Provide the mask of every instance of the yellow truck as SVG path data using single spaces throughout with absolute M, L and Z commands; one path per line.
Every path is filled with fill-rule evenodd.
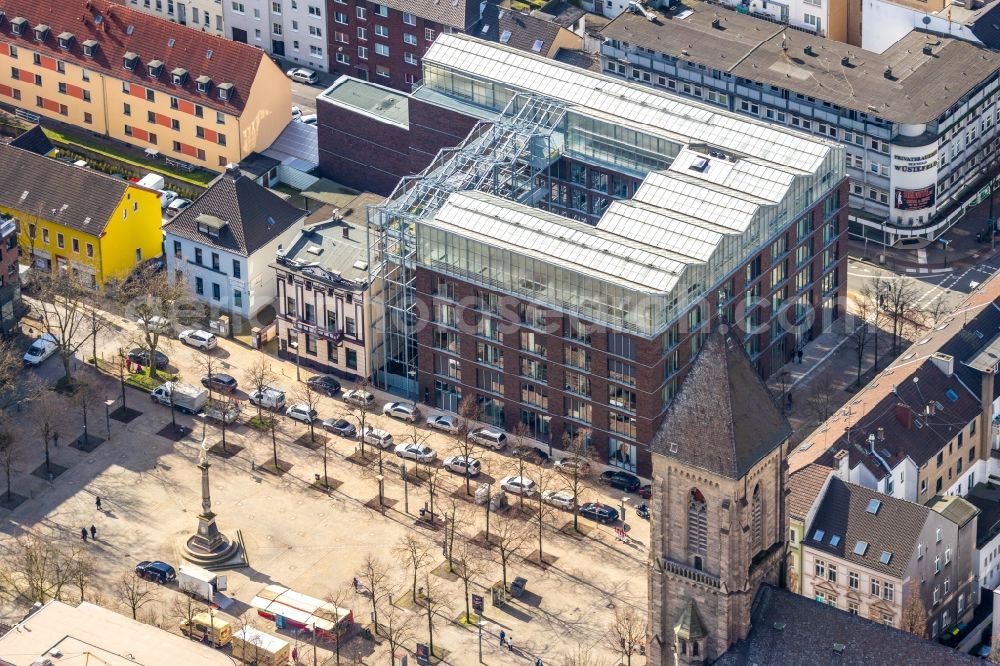
M 233 636 L 231 624 L 223 619 L 207 612 L 202 612 L 193 616 L 190 620 L 186 619 L 182 620 L 179 626 L 181 631 L 184 635 L 210 644 L 216 647 L 221 647 L 230 643 Z
M 232 657 L 248 665 L 265 666 L 286 666 L 290 659 L 290 646 L 288 642 L 276 637 L 249 627 L 236 631 L 232 636 Z

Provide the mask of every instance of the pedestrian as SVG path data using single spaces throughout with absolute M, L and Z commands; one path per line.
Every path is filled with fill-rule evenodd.
M 87 532 L 86 528 L 81 528 L 81 536 L 83 541 L 86 542 L 87 540 Z
M 535 662 L 535 666 L 543 666 L 543 662 L 542 661 L 539 656 L 539 658 L 536 658 Z
M 292 658 L 293 662 L 298 663 L 298 658 L 297 647 L 292 649 Z
M 102 502 L 100 496 L 96 496 L 95 501 L 96 507 L 98 511 L 102 511 Z
M 356 592 L 356 593 L 360 593 L 360 581 L 356 578 L 358 577 L 354 577 L 353 580 L 353 585 Z
M 54 431 L 52 435 L 55 449 L 56 448 L 58 447 L 59 434 L 58 431 Z
M 508 637 L 507 642 L 508 649 L 511 653 L 513 650 L 513 641 L 512 637 Z
M 127 369 L 130 374 L 132 371 L 132 367 L 133 363 L 131 359 L 127 359 L 126 364 Z
M 499 638 L 500 646 L 502 647 L 506 645 L 506 634 L 504 630 L 499 631 Z
M 93 524 L 90 527 L 91 538 L 96 541 L 96 528 Z
M 136 363 L 136 374 L 140 374 L 140 376 L 143 372 L 143 369 L 141 364 L 140 363 Z
M 801 364 L 803 359 L 803 352 L 800 348 L 797 352 L 798 363 Z

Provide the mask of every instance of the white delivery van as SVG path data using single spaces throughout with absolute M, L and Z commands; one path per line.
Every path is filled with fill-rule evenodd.
M 184 413 L 193 414 L 199 413 L 208 402 L 208 392 L 205 388 L 174 382 L 166 382 L 151 392 L 151 400 L 167 406 L 172 406 Z
M 210 602 L 214 600 L 216 594 L 227 589 L 227 577 L 218 575 L 203 568 L 192 565 L 186 564 L 179 567 L 177 578 L 178 586 L 181 591 Z
M 58 344 L 55 338 L 50 333 L 45 333 L 34 341 L 25 354 L 23 358 L 25 364 L 33 366 L 37 366 L 55 353 L 58 348 Z
M 135 183 L 139 186 L 158 191 L 165 187 L 165 181 L 163 177 L 157 174 L 152 173 L 148 173 Z

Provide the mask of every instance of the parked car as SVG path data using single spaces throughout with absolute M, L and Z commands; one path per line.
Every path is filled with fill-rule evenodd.
M 481 470 L 481 465 L 480 461 L 472 457 L 460 456 L 453 456 L 446 458 L 443 462 L 443 466 L 450 471 L 464 476 L 475 477 L 479 475 Z
M 212 373 L 201 378 L 201 384 L 208 389 L 225 393 L 231 393 L 235 391 L 238 385 L 237 380 L 230 375 L 222 373 Z
M 322 425 L 324 429 L 343 437 L 354 437 L 356 434 L 356 429 L 354 425 L 345 419 L 339 418 L 331 418 L 323 421 Z
M 394 447 L 394 442 L 391 434 L 383 430 L 377 429 L 370 426 L 365 426 L 363 433 L 363 441 L 368 444 L 378 446 L 384 449 L 389 449 Z
M 435 415 L 427 418 L 427 425 L 431 428 L 450 433 L 455 435 L 459 430 L 458 419 L 453 415 Z
M 249 394 L 249 400 L 252 405 L 259 405 L 266 408 L 275 410 L 282 409 L 285 404 L 286 396 L 284 391 L 278 388 L 269 386 L 265 386 L 262 390 L 255 390 Z
M 341 383 L 335 378 L 328 375 L 317 375 L 307 379 L 307 384 L 312 390 L 328 396 L 332 396 L 341 391 Z
M 307 404 L 299 403 L 288 407 L 285 413 L 289 418 L 308 424 L 318 419 L 318 413 L 315 409 L 311 409 Z
M 618 521 L 618 511 L 610 506 L 595 502 L 588 502 L 579 507 L 579 515 L 603 524 L 610 524 Z
M 622 471 L 605 471 L 600 476 L 600 482 L 611 487 L 629 492 L 637 492 L 642 484 L 638 477 L 630 473 Z
M 638 494 L 641 498 L 646 499 L 650 499 L 652 493 L 651 484 L 645 484 L 638 489 Z
M 546 503 L 559 508 L 567 510 L 572 510 L 574 505 L 573 498 L 573 494 L 568 491 L 555 491 L 547 490 L 542 493 L 541 500 Z
M 312 114 L 307 114 L 300 117 L 300 122 L 310 125 L 316 125 L 318 121 L 318 116 L 314 113 Z
M 181 342 L 195 348 L 207 351 L 216 348 L 218 344 L 217 337 L 213 334 L 204 330 L 186 329 L 181 332 L 178 337 Z
M 432 462 L 436 459 L 436 452 L 428 446 L 411 443 L 403 443 L 395 446 L 395 454 L 401 458 L 414 460 L 420 463 L 428 464 Z
M 391 417 L 400 419 L 411 423 L 415 423 L 419 420 L 421 415 L 419 410 L 414 403 L 406 402 L 389 402 L 383 408 L 383 414 Z
M 591 467 L 590 463 L 586 459 L 575 457 L 567 457 L 555 461 L 554 466 L 557 470 L 567 474 L 584 474 L 589 473 Z
M 128 355 L 129 360 L 144 367 L 149 367 L 150 363 L 149 350 L 142 348 L 131 349 Z M 167 355 L 157 350 L 155 356 L 157 369 L 165 369 L 169 364 L 169 359 Z
M 158 190 L 161 205 L 161 209 L 167 209 L 170 204 L 178 197 L 177 193 L 166 189 Z
M 23 360 L 26 365 L 37 366 L 50 357 L 58 351 L 58 343 L 55 337 L 49 333 L 45 333 L 34 341 L 23 356 Z
M 167 215 L 171 217 L 175 216 L 184 210 L 192 204 L 192 200 L 180 197 L 178 197 L 169 203 L 166 209 Z
M 496 450 L 501 450 L 506 446 L 507 440 L 506 433 L 494 427 L 484 427 L 472 430 L 469 435 L 470 440 L 484 446 L 490 447 Z
M 516 495 L 533 496 L 537 494 L 537 485 L 531 480 L 526 477 L 516 476 L 507 476 L 500 480 L 499 486 L 505 491 Z
M 140 318 L 136 320 L 136 324 L 141 328 L 153 332 L 158 332 L 161 334 L 169 333 L 171 326 L 170 319 L 155 315 L 149 318 L 148 326 L 145 318 Z
M 313 84 L 318 83 L 318 76 L 315 71 L 305 68 L 290 68 L 286 73 L 288 77 L 294 81 L 302 83 Z
M 358 407 L 374 408 L 376 401 L 375 396 L 370 392 L 358 389 L 351 389 L 343 393 L 343 399 L 345 403 Z
M 141 578 L 162 584 L 165 584 L 176 579 L 176 572 L 172 566 L 161 561 L 142 561 L 135 566 L 135 574 Z

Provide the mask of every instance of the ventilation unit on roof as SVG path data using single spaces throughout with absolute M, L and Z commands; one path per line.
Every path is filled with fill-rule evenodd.
M 137 65 L 139 60 L 139 55 L 133 52 L 126 52 L 123 57 L 123 65 L 125 69 L 130 71 L 134 71 Z
M 509 42 L 512 35 L 511 31 L 505 29 L 500 36 L 499 41 L 502 43 L 506 44 Z
M 709 160 L 703 157 L 698 157 L 689 167 L 689 169 L 697 172 L 702 173 L 706 172 L 710 164 Z

